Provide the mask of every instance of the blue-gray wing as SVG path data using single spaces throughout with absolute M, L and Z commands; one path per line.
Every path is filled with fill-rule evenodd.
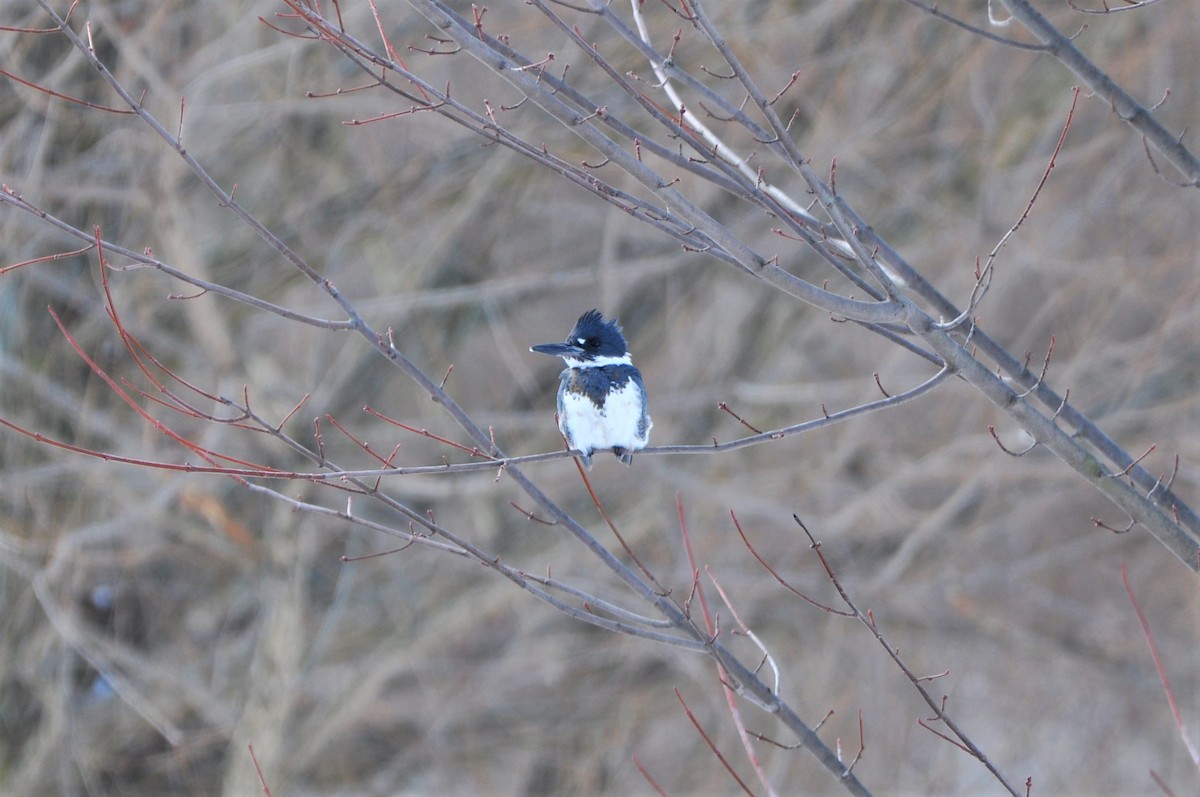
M 648 413 L 648 399 L 640 372 L 634 365 L 616 365 L 603 368 L 613 388 L 621 388 L 629 381 L 635 382 L 639 387 L 641 410 L 637 432 L 637 436 L 642 439 L 646 438 L 652 423 Z
M 560 388 L 557 395 L 557 407 L 558 423 L 560 432 L 570 443 L 570 438 L 566 428 L 566 418 L 564 400 L 569 387 L 570 373 L 570 369 L 564 369 L 560 375 Z

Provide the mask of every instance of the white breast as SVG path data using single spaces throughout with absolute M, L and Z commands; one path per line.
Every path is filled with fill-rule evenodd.
M 603 408 L 598 409 L 588 398 L 579 394 L 564 395 L 559 421 L 560 430 L 570 442 L 572 447 L 588 453 L 619 448 L 634 451 L 645 447 L 648 441 L 648 434 L 652 425 L 648 419 L 643 433 L 639 436 L 638 431 L 642 410 L 642 397 L 640 388 L 630 379 L 619 392 L 608 395 Z

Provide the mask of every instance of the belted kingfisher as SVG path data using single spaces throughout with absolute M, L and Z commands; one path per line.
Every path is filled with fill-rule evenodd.
M 562 357 L 568 367 L 561 372 L 557 402 L 559 429 L 571 447 L 580 451 L 583 464 L 590 470 L 592 453 L 609 449 L 627 465 L 632 464 L 633 452 L 646 447 L 652 423 L 647 413 L 647 399 L 641 374 L 632 364 L 625 338 L 615 320 L 606 321 L 598 310 L 592 309 L 580 317 L 565 342 L 534 345 L 530 351 Z

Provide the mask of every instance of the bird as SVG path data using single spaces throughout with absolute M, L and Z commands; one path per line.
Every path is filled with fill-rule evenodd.
M 580 458 L 587 469 L 591 469 L 593 453 L 609 450 L 627 465 L 632 464 L 633 454 L 647 445 L 652 422 L 647 412 L 648 403 L 642 375 L 632 363 L 627 342 L 616 320 L 607 320 L 594 308 L 580 316 L 564 343 L 535 344 L 529 351 L 563 358 L 567 366 L 561 373 L 557 401 L 559 430 L 570 446 L 580 452 Z

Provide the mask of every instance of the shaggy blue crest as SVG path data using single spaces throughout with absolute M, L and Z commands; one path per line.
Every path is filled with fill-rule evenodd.
M 622 330 L 615 320 L 605 320 L 598 310 L 593 309 L 581 315 L 565 342 L 534 345 L 530 351 L 561 357 L 568 367 L 561 373 L 557 404 L 559 429 L 572 448 L 578 450 L 585 465 L 590 469 L 592 453 L 610 449 L 624 464 L 632 464 L 633 452 L 646 447 L 652 422 L 647 413 L 647 399 L 641 374 L 632 363 Z

